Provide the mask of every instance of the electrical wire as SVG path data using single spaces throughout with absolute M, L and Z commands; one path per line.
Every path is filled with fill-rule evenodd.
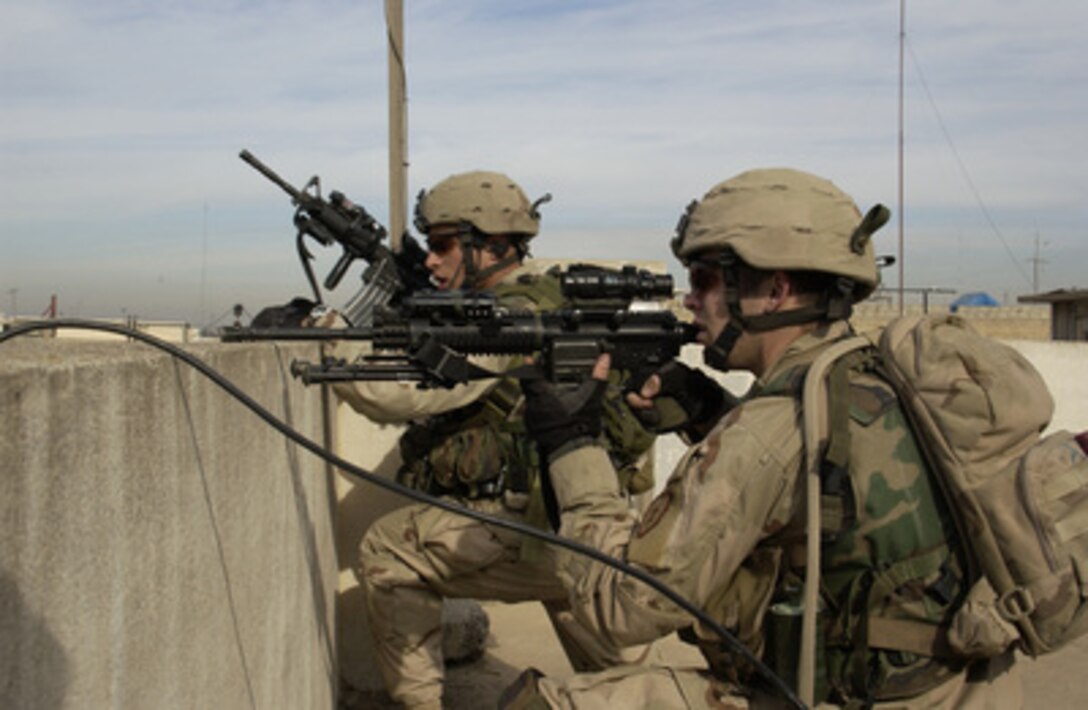
M 804 703 L 786 683 L 724 627 L 704 612 L 654 576 L 589 546 L 528 525 L 472 510 L 378 476 L 340 457 L 286 424 L 205 362 L 175 345 L 143 332 L 118 324 L 70 318 L 27 322 L 0 333 L 0 343 L 38 331 L 62 329 L 95 330 L 115 333 L 144 343 L 167 353 L 194 368 L 287 438 L 350 475 L 415 501 L 526 535 L 580 554 L 613 568 L 649 586 L 717 634 L 731 651 L 742 657 L 755 668 L 760 675 L 794 707 L 805 708 Z
M 998 227 L 990 213 L 971 177 L 953 141 L 931 92 L 912 45 L 907 41 L 907 47 L 920 80 L 921 85 L 933 111 L 938 124 L 964 179 L 972 193 L 985 219 L 994 233 L 998 238 L 1013 265 L 1027 284 L 1032 285 L 1031 280 L 1010 247 L 1004 235 Z

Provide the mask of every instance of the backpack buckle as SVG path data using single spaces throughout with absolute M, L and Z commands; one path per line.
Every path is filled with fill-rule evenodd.
M 1017 587 L 1002 595 L 997 600 L 996 606 L 1002 617 L 1008 621 L 1014 622 L 1025 618 L 1035 611 L 1036 605 L 1030 591 L 1024 587 Z

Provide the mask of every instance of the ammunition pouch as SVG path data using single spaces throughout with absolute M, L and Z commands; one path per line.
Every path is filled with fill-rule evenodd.
M 497 498 L 508 492 L 527 495 L 532 487 L 532 478 L 539 465 L 535 448 L 524 434 L 524 425 L 515 414 L 520 402 L 520 392 L 516 380 L 504 379 L 483 399 L 466 407 L 432 417 L 425 422 L 411 425 L 401 438 L 400 447 L 403 462 L 397 480 L 404 485 L 436 495 L 452 495 L 468 499 Z

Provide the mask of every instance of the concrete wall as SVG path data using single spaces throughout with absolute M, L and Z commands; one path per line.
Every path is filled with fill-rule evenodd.
M 357 559 L 359 543 L 372 522 L 382 515 L 408 503 L 407 499 L 368 483 L 345 475 L 339 475 L 336 483 L 339 503 L 336 521 L 336 546 L 340 562 L 337 601 L 337 648 L 342 677 L 354 688 L 367 691 L 383 690 L 383 682 L 373 662 L 373 651 L 365 615 L 365 600 L 353 569 Z M 338 455 L 384 478 L 392 479 L 401 463 L 397 442 L 405 426 L 378 425 L 358 414 L 345 404 L 340 404 L 336 410 L 335 445 Z
M 100 318 L 93 320 L 131 328 L 160 339 L 176 343 L 188 343 L 208 339 L 201 336 L 197 327 L 185 322 L 177 321 L 151 320 L 130 317 L 107 319 Z M 126 336 L 104 331 L 60 329 L 55 331 L 39 331 L 39 337 L 52 337 L 69 339 L 110 341 L 119 340 L 127 340 Z M 0 313 L 0 328 L 6 330 L 23 323 L 36 322 L 37 318 L 5 318 Z
M 28 337 L 0 344 L 0 668 L 0 708 L 333 708 L 338 687 L 334 617 L 336 574 L 333 526 L 335 499 L 333 475 L 319 459 L 297 448 L 195 371 L 142 344 Z M 322 391 L 300 387 L 284 373 L 291 356 L 312 350 L 306 346 L 208 344 L 187 346 L 257 400 L 315 440 L 324 439 Z
M 1011 340 L 1005 342 L 1023 354 L 1040 372 L 1055 401 L 1055 411 L 1048 431 L 1066 429 L 1076 432 L 1088 430 L 1088 342 L 1055 341 L 1049 342 Z
M 1049 305 L 1018 305 L 997 307 L 959 307 L 955 313 L 971 323 L 976 330 L 985 336 L 1005 340 L 1026 340 L 1049 341 L 1051 337 L 1051 315 Z M 884 324 L 900 315 L 898 305 L 889 303 L 865 302 L 856 305 L 851 322 L 858 331 L 865 331 Z M 904 315 L 916 315 L 924 313 L 921 304 L 905 304 Z M 950 311 L 948 305 L 932 305 L 925 311 L 931 314 L 946 314 Z

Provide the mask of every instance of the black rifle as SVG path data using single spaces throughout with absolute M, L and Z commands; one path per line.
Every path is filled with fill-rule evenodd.
M 373 327 L 337 329 L 297 328 L 259 329 L 223 329 L 223 340 L 370 340 L 376 353 L 351 362 L 328 357 L 318 364 L 295 360 L 290 370 L 306 384 L 356 380 L 385 380 L 416 381 L 423 387 L 446 386 L 508 374 L 545 377 L 557 383 L 579 382 L 587 378 L 599 354 L 610 352 L 614 368 L 632 373 L 631 382 L 639 382 L 677 356 L 684 344 L 694 342 L 696 328 L 682 322 L 669 310 L 633 310 L 632 302 L 673 294 L 671 276 L 657 276 L 629 267 L 617 272 L 578 264 L 559 276 L 570 307 L 540 312 L 502 307 L 490 293 L 424 291 L 403 298 L 399 309 L 382 309 L 376 312 Z M 495 373 L 471 363 L 467 356 L 477 354 L 538 356 L 534 365 L 513 373 Z
M 388 232 L 362 207 L 355 204 L 339 191 L 332 191 L 327 200 L 321 196 L 320 178 L 313 176 L 301 190 L 294 187 L 248 151 L 243 149 L 240 157 L 287 193 L 297 207 L 293 220 L 298 232 L 296 241 L 300 259 L 318 304 L 324 303 L 309 261 L 313 257 L 305 246 L 304 237 L 310 236 L 326 247 L 338 242 L 343 248 L 343 253 L 324 281 L 324 287 L 330 291 L 337 286 L 354 260 L 361 259 L 369 263 L 362 277 L 364 285 L 340 311 L 353 324 L 369 323 L 376 308 L 395 302 L 411 291 L 432 288 L 428 271 L 424 265 L 426 251 L 407 233 L 402 236 L 401 251 L 394 253 L 381 242 Z

